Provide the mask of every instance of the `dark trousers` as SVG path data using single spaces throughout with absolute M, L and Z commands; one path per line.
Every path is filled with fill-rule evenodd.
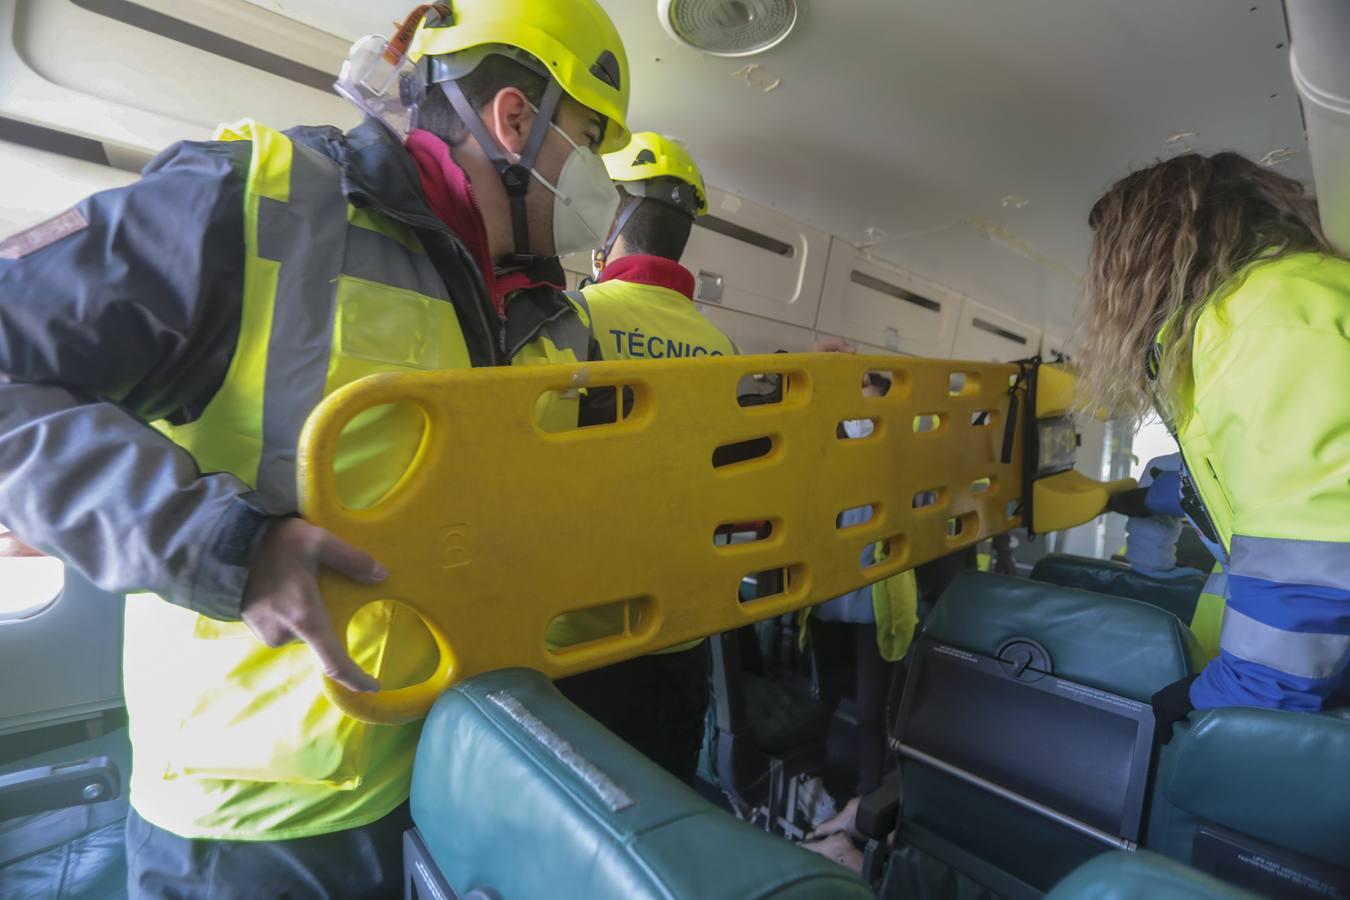
M 555 684 L 564 696 L 609 730 L 683 782 L 694 785 L 709 698 L 707 641 L 687 651 L 643 656 L 597 670 L 558 680 Z
M 265 897 L 292 900 L 328 900 L 334 898 L 397 900 L 403 896 L 402 835 L 412 824 L 407 802 L 371 825 L 319 836 L 279 841 L 188 840 L 152 825 L 131 809 L 127 819 L 126 834 L 129 897 L 133 900 L 251 900 Z
M 876 625 L 872 623 L 848 623 L 821 621 L 813 617 L 810 621 L 810 639 L 816 662 L 820 701 L 835 711 L 846 691 L 849 674 L 854 675 L 854 693 L 858 727 L 859 756 L 858 760 L 859 794 L 866 794 L 880 786 L 886 747 L 886 709 L 897 664 L 885 661 L 878 651 Z

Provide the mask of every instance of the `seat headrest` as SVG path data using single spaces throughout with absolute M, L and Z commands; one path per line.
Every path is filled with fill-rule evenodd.
M 1100 855 L 1076 869 L 1046 896 L 1046 900 L 1155 900 L 1159 898 L 1185 898 L 1189 900 L 1257 900 L 1257 896 L 1160 855 L 1141 850 L 1136 852 L 1117 851 Z
M 1088 592 L 1047 583 L 975 572 L 963 572 L 949 585 L 925 623 L 923 633 L 926 638 L 993 658 L 1006 641 L 1016 638 L 1034 640 L 1048 651 L 1055 676 L 1146 703 L 1154 692 L 1202 668 L 1205 660 L 1193 634 L 1173 615 L 1157 607 L 1126 598 Z
M 1186 623 L 1190 622 L 1207 578 L 1206 574 L 1192 574 L 1163 579 L 1144 574 L 1127 565 L 1112 561 L 1067 555 L 1051 554 L 1038 561 L 1031 572 L 1031 579 L 1075 588 L 1126 597 L 1155 605 L 1172 613 Z
M 538 672 L 515 669 L 484 674 L 457 685 L 440 698 L 425 723 L 412 777 L 412 814 L 428 850 L 447 881 L 461 894 L 475 888 L 491 888 L 504 897 L 569 896 L 593 898 L 740 898 L 871 897 L 867 887 L 838 866 L 738 820 L 710 804 L 574 707 Z

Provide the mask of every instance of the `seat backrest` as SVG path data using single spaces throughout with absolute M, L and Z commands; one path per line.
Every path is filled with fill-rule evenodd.
M 1253 708 L 1219 708 L 1191 714 L 1189 722 L 1180 724 L 1172 741 L 1160 753 L 1149 842 L 1160 851 L 1255 892 L 1285 897 L 1350 897 L 1350 718 L 1343 714 L 1316 714 Z
M 870 897 L 870 890 L 841 867 L 735 819 L 650 762 L 563 698 L 546 678 L 536 672 L 514 669 L 485 674 L 460 683 L 440 698 L 425 725 L 414 769 L 411 810 L 422 843 L 447 883 L 460 895 L 487 888 L 503 897 L 606 898 L 745 898 Z
M 966 572 L 954 580 L 926 622 L 908 678 L 898 731 L 903 775 L 902 836 L 925 853 L 941 858 L 959 871 L 992 870 L 1008 881 L 992 887 L 1001 893 L 1028 894 L 1048 889 L 1078 864 L 1112 846 L 1126 847 L 1140 839 L 1152 741 L 1152 714 L 1147 702 L 1155 691 L 1197 669 L 1203 662 L 1193 635 L 1174 616 L 1146 603 L 1021 579 Z
M 1031 579 L 1074 588 L 1125 597 L 1154 605 L 1174 614 L 1184 623 L 1190 624 L 1208 572 L 1171 578 L 1157 578 L 1139 572 L 1125 563 L 1070 555 L 1052 554 L 1044 557 L 1036 563 L 1031 572 Z

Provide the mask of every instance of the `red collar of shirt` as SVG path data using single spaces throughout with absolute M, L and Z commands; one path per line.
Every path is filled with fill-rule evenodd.
M 503 315 L 506 297 L 513 292 L 542 285 L 558 288 L 559 284 L 527 267 L 499 273 L 495 269 L 490 255 L 485 223 L 467 174 L 452 158 L 447 144 L 430 132 L 415 128 L 409 135 L 405 145 L 416 166 L 427 204 L 435 215 L 445 223 L 464 243 L 479 266 L 498 314 Z
M 624 256 L 611 263 L 606 264 L 599 277 L 599 282 L 614 280 L 667 288 L 681 294 L 690 300 L 694 300 L 695 276 L 680 264 L 664 257 L 645 255 Z

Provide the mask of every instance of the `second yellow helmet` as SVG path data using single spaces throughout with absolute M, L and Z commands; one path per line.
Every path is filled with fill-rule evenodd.
M 652 131 L 633 134 L 630 142 L 623 149 L 604 155 L 604 161 L 612 181 L 632 184 L 662 177 L 673 178 L 691 187 L 694 193 L 692 205 L 694 215 L 704 215 L 708 210 L 707 194 L 702 176 L 691 155 L 680 143 Z M 633 191 L 640 194 L 646 191 Z

